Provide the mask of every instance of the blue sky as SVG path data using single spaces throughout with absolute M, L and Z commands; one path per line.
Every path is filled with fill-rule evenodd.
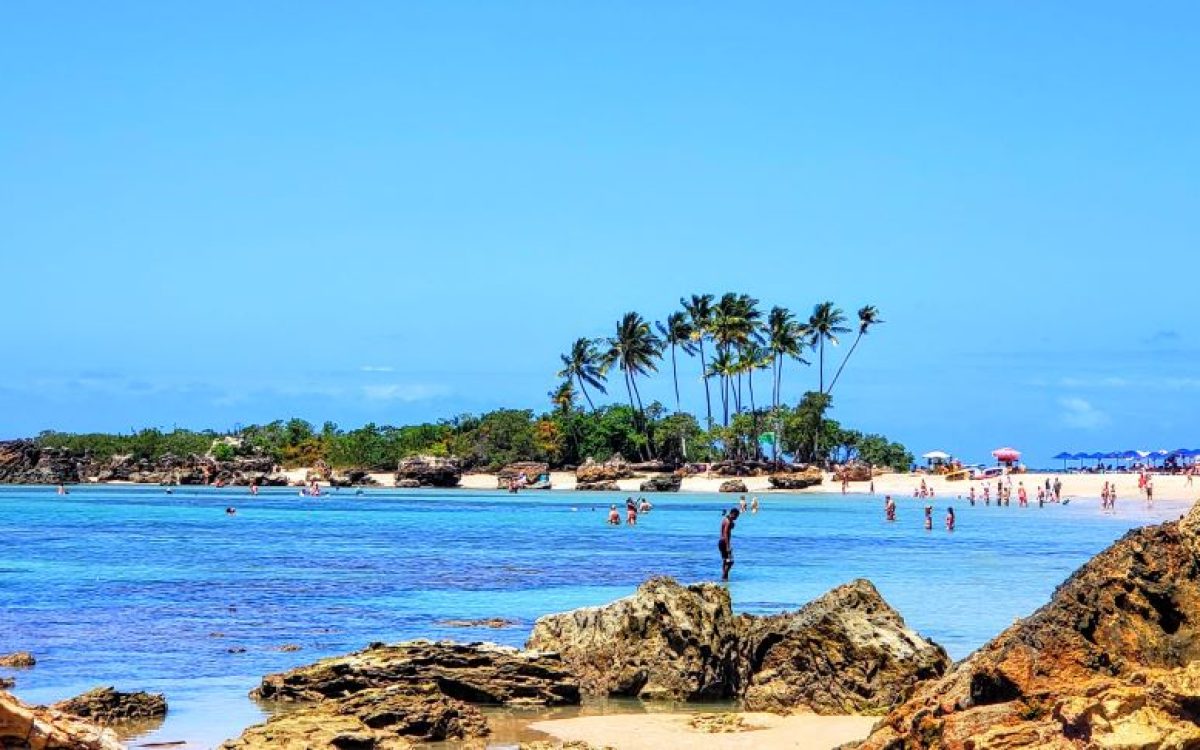
M 576 335 L 604 336 L 629 308 L 661 320 L 685 293 L 734 290 L 807 313 L 815 301 L 878 305 L 886 322 L 862 344 L 836 393 L 836 419 L 899 438 L 917 452 L 940 447 L 979 461 L 1001 443 L 1024 448 L 1036 464 L 1059 450 L 1200 447 L 1196 243 L 1200 228 L 1200 103 L 1195 96 L 1200 10 L 1194 3 L 746 3 L 53 3 L 11 2 L 0 10 L 0 223 L 7 362 L 0 384 L 0 435 L 174 425 L 217 428 L 296 415 L 315 421 L 401 423 L 502 406 L 545 408 L 559 354 Z M 815 370 L 791 367 L 783 384 L 790 399 L 815 385 Z M 685 407 L 702 408 L 694 362 L 687 362 Z M 668 399 L 668 377 L 645 394 Z

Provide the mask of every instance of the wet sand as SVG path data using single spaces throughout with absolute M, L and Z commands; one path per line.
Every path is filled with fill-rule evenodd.
M 761 713 L 738 714 L 748 728 L 745 732 L 711 733 L 694 729 L 689 725 L 694 713 L 639 713 L 583 717 L 535 722 L 529 727 L 565 742 L 584 742 L 597 747 L 610 747 L 614 750 L 659 750 L 684 747 L 696 750 L 828 750 L 844 743 L 864 739 L 876 721 L 876 717 L 799 715 L 783 716 Z

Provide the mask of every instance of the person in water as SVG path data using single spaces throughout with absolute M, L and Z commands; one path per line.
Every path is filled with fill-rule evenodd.
M 743 494 L 739 499 L 739 509 L 741 513 L 746 512 L 747 508 L 747 502 Z
M 759 500 L 757 496 L 754 496 L 751 501 L 751 513 L 756 514 L 759 510 Z
M 607 522 L 611 525 L 618 526 L 621 524 L 619 511 L 614 503 L 610 508 Z
M 730 571 L 734 564 L 734 559 L 732 547 L 732 535 L 736 521 L 740 514 L 739 508 L 734 507 L 723 517 L 720 529 L 720 535 L 718 547 L 722 560 L 722 581 L 728 581 Z
M 643 496 L 640 500 L 638 508 L 639 514 L 644 514 L 650 512 L 652 509 L 652 505 Z
M 637 517 L 638 513 L 637 508 L 632 497 L 627 498 L 626 507 L 626 525 L 633 526 L 637 524 Z
M 955 513 L 953 507 L 948 507 L 945 522 L 947 531 L 954 531 L 956 519 L 955 518 Z
M 231 516 L 236 514 L 236 508 L 230 506 L 225 509 L 226 515 Z
M 885 496 L 885 517 L 888 522 L 894 522 L 896 519 L 896 504 L 890 495 Z
M 926 505 L 924 509 L 924 528 L 927 530 L 932 530 L 933 521 L 932 516 L 933 505 Z

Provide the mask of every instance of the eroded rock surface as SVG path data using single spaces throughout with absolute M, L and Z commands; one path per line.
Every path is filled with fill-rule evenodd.
M 52 709 L 93 721 L 100 724 L 111 724 L 134 720 L 162 718 L 167 714 L 167 703 L 163 695 L 144 692 L 119 692 L 110 686 L 96 688 L 70 699 L 51 705 Z
M 1003 750 L 1019 748 L 1127 748 L 1141 750 L 1200 748 L 1200 505 L 1182 521 L 1134 530 L 1079 569 L 1058 588 L 1049 603 L 1027 618 L 1018 622 L 941 677 L 920 686 L 911 698 L 891 712 L 860 747 L 864 750 L 905 750 L 921 748 L 948 750 Z
M 462 477 L 461 465 L 459 459 L 433 456 L 414 456 L 399 461 L 395 475 L 397 486 L 402 482 L 416 482 L 419 487 L 437 487 L 444 488 L 457 487 Z
M 548 463 L 530 461 L 526 462 L 517 462 L 506 465 L 497 473 L 497 489 L 507 489 L 511 481 L 518 480 L 523 474 L 527 482 L 534 483 L 541 475 L 548 475 L 550 470 Z
M 649 478 L 641 483 L 639 490 L 641 492 L 676 492 L 680 491 L 682 483 L 682 477 L 673 475 L 664 475 Z
M 285 701 L 317 701 L 328 698 L 343 698 L 366 689 L 433 683 L 448 697 L 472 703 L 516 705 L 571 705 L 580 701 L 580 686 L 566 671 L 560 657 L 520 651 L 514 648 L 485 644 L 461 644 L 445 642 L 414 641 L 395 645 L 377 644 L 346 656 L 327 659 L 286 672 L 266 676 L 252 694 L 255 698 Z
M 123 746 L 111 732 L 53 709 L 33 707 L 25 704 L 7 692 L 0 692 L 0 748 L 10 748 L 14 750 L 123 750 Z
M 19 651 L 0 656 L 0 667 L 11 668 L 30 668 L 36 665 L 36 658 L 29 652 L 23 651 Z
M 800 706 L 821 714 L 881 713 L 899 703 L 917 682 L 942 675 L 951 665 L 945 650 L 908 628 L 899 614 L 889 606 L 871 583 L 861 579 L 836 588 L 797 611 L 769 617 L 742 616 L 743 653 L 750 675 L 744 695 L 746 709 L 786 713 Z
M 737 479 L 726 480 L 721 483 L 719 487 L 719 492 L 726 493 L 744 493 L 748 492 L 747 486 L 744 481 Z
M 616 492 L 620 492 L 620 485 L 615 481 L 596 481 L 594 482 L 578 482 L 575 488 L 578 491 L 593 491 Z
M 598 463 L 589 458 L 580 466 L 576 470 L 576 479 L 578 484 L 605 482 L 613 482 L 617 480 L 630 478 L 634 475 L 628 463 L 618 456 L 614 457 L 603 463 Z
M 793 472 L 771 474 L 768 478 L 769 483 L 774 489 L 797 490 L 822 484 L 823 478 L 821 471 L 814 467 Z

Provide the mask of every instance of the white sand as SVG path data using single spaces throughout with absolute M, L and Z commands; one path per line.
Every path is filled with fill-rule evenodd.
M 877 719 L 872 717 L 799 715 L 783 716 L 761 713 L 746 713 L 739 715 L 753 730 L 733 733 L 707 733 L 693 729 L 687 724 L 694 713 L 636 713 L 632 714 L 616 714 L 534 722 L 530 728 L 550 735 L 558 740 L 584 742 L 597 747 L 610 747 L 616 750 L 665 750 L 669 748 L 687 748 L 695 750 L 799 750 L 828 750 L 844 743 L 864 739 Z

